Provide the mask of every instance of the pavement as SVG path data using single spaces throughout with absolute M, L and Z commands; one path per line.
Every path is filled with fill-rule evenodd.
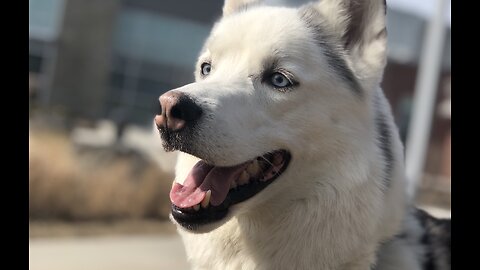
M 176 235 L 167 236 L 163 235 L 143 235 L 141 236 L 124 236 L 94 237 L 68 238 L 38 238 L 30 239 L 29 244 L 30 259 L 29 270 L 147 270 L 160 270 L 164 269 L 181 270 L 185 270 L 190 269 L 185 258 L 185 252 L 180 237 Z
M 29 242 L 30 260 L 30 270 L 161 270 L 165 269 L 180 270 L 188 270 L 189 266 L 186 260 L 183 244 L 180 238 L 177 234 L 158 235 L 154 235 L 114 236 L 66 237 L 60 238 L 31 238 Z M 422 208 L 426 210 L 436 217 L 451 217 L 450 211 L 438 208 L 423 206 Z
M 433 216 L 437 218 L 446 218 L 451 219 L 451 210 L 428 205 L 420 205 L 418 207 L 426 211 Z

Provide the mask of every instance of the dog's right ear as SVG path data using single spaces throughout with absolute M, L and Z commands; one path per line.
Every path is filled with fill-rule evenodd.
M 240 9 L 247 7 L 248 5 L 260 2 L 260 0 L 225 0 L 223 8 L 223 16 L 225 16 L 233 13 Z

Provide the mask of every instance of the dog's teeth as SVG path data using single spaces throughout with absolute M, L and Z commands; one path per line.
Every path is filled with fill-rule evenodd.
M 202 209 L 203 208 L 207 208 L 209 204 L 211 195 L 211 190 L 208 190 L 206 193 L 205 197 L 201 202 Z
M 238 179 L 238 185 L 242 185 L 248 183 L 249 179 L 250 179 L 250 175 L 245 171 L 242 171 L 242 172 L 239 178 Z
M 197 211 L 200 209 L 200 204 L 196 204 L 198 205 L 193 206 L 193 208 L 196 212 Z
M 230 187 L 230 189 L 236 188 L 237 186 L 237 185 L 236 181 L 232 181 Z
M 269 164 L 268 162 L 262 159 L 263 160 L 259 160 L 258 164 L 259 164 L 260 169 L 263 171 L 268 168 Z
M 260 170 L 260 167 L 257 160 L 254 160 L 247 168 L 247 172 L 252 176 L 253 176 L 257 175 Z
M 279 153 L 276 153 L 273 158 L 272 161 L 273 164 L 277 166 L 281 164 L 282 164 L 283 160 L 283 155 Z

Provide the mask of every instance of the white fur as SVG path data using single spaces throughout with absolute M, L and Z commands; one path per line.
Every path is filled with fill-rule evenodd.
M 328 61 L 299 16 L 297 9 L 272 7 L 256 7 L 243 11 L 236 11 L 241 5 L 255 1 L 226 1 L 224 8 L 224 18 L 216 24 L 199 58 L 196 74 L 196 82 L 177 89 L 195 98 L 205 111 L 206 117 L 199 129 L 193 142 L 199 150 L 198 156 L 216 165 L 233 166 L 272 150 L 288 149 L 292 156 L 288 169 L 268 187 L 250 199 L 231 208 L 228 219 L 200 233 L 194 233 L 178 227 L 193 269 L 355 269 L 368 270 L 377 260 L 377 250 L 381 242 L 389 239 L 401 230 L 405 207 L 404 194 L 403 150 L 390 111 L 388 103 L 379 87 L 386 59 L 386 40 L 373 38 L 385 25 L 381 1 L 367 1 L 369 21 L 360 44 L 353 44 L 352 49 L 345 52 L 346 61 L 363 88 L 362 96 L 356 95 L 329 65 Z M 263 60 L 273 56 L 279 57 L 281 66 L 291 72 L 300 83 L 298 87 L 286 92 L 278 91 L 251 77 L 261 71 Z M 328 32 L 339 41 L 348 24 L 348 14 L 338 2 L 325 0 L 314 6 L 323 17 Z M 378 146 L 375 118 L 379 110 L 385 115 L 391 134 L 391 149 L 395 162 L 390 179 L 391 185 L 387 188 L 384 179 L 385 160 Z M 408 262 L 411 251 L 400 248 L 398 242 L 385 246 L 386 254 L 379 262 L 379 269 L 418 269 Z M 180 153 L 176 169 L 176 181 L 182 183 L 198 158 Z M 212 71 L 206 79 L 200 77 L 200 65 L 207 60 L 212 62 Z M 382 268 L 382 262 L 404 261 L 403 266 Z

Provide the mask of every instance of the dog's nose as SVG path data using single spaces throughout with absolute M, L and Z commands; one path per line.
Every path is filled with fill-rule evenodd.
M 171 90 L 160 96 L 159 101 L 160 101 L 161 113 L 155 117 L 155 122 L 158 128 L 162 128 L 167 129 L 170 131 L 179 131 L 187 125 L 193 123 L 201 117 L 202 110 L 189 96 L 184 93 L 179 91 Z

